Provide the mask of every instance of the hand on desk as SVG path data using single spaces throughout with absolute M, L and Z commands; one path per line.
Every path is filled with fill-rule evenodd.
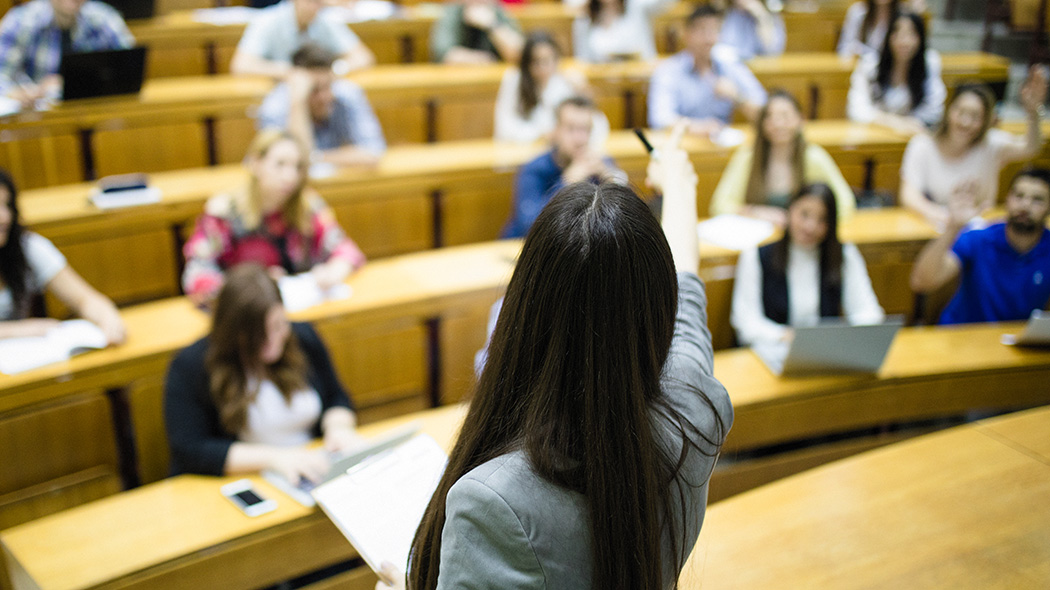
M 281 475 L 291 482 L 298 482 L 301 478 L 316 483 L 320 482 L 328 472 L 331 464 L 326 453 L 319 449 L 291 448 L 274 448 L 271 453 L 268 463 L 268 467 Z

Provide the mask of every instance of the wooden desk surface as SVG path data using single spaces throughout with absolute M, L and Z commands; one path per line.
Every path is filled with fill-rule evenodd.
M 1050 582 L 1050 468 L 1046 455 L 1038 455 L 1026 443 L 1050 441 L 1050 408 L 1043 408 L 956 428 L 833 463 L 748 492 L 709 507 L 700 540 L 681 579 L 682 588 L 722 589 L 809 588 L 861 589 L 866 588 L 1043 588 Z
M 303 507 L 258 476 L 250 477 L 264 496 L 277 500 L 278 510 L 252 519 L 244 515 L 219 493 L 220 486 L 241 477 L 215 477 L 187 475 L 172 478 L 4 531 L 0 539 L 9 560 L 13 557 L 19 564 L 11 569 L 17 583 L 33 584 L 40 589 L 67 590 L 97 587 L 114 580 L 132 578 L 152 568 L 162 568 L 186 556 L 228 543 L 247 540 L 254 534 L 312 516 L 320 516 L 319 509 Z M 453 442 L 465 412 L 465 405 L 449 407 L 362 427 L 361 434 L 370 436 L 411 420 L 421 421 L 421 429 L 448 450 Z

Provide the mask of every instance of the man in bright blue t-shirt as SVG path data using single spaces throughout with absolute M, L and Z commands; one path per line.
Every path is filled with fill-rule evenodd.
M 1050 295 L 1050 233 L 1045 226 L 1050 211 L 1050 170 L 1033 168 L 1022 171 L 1014 178 L 1006 200 L 1006 221 L 981 229 L 963 230 L 976 214 L 976 191 L 967 182 L 957 188 L 949 205 L 950 217 L 949 226 L 945 233 L 927 245 L 918 255 L 911 277 L 912 288 L 919 293 L 932 291 L 959 276 L 961 282 L 958 290 L 941 315 L 940 324 L 1026 320 L 1034 309 L 1046 309 Z
M 552 149 L 521 167 L 515 179 L 514 202 L 512 214 L 500 234 L 504 238 L 524 237 L 539 213 L 555 193 L 567 184 L 587 180 L 596 183 L 606 180 L 617 180 L 626 183 L 626 174 L 615 167 L 611 159 L 602 157 L 590 148 L 590 142 L 595 106 L 589 99 L 582 97 L 571 97 L 562 102 L 556 109 L 556 123 L 551 135 Z

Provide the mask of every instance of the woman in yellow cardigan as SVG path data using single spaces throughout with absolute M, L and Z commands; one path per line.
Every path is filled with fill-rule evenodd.
M 736 150 L 725 169 L 713 196 L 710 211 L 711 215 L 740 214 L 770 221 L 782 228 L 786 222 L 786 207 L 791 195 L 807 184 L 819 182 L 829 185 L 835 195 L 839 221 L 846 219 L 856 210 L 855 195 L 830 155 L 820 146 L 806 142 L 802 135 L 802 115 L 800 105 L 790 93 L 777 89 L 771 93 L 756 122 L 754 146 L 742 146 Z

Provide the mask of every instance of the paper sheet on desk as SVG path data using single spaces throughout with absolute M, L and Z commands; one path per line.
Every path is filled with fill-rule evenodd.
M 447 456 L 432 438 L 424 434 L 418 434 L 401 445 L 366 460 L 351 469 L 347 473 L 315 489 L 312 494 L 324 511 L 374 571 L 378 571 L 383 561 L 388 561 L 406 571 L 409 553 L 413 537 L 447 463 Z
M 775 229 L 773 224 L 767 221 L 752 218 L 738 215 L 728 214 L 717 216 L 699 223 L 697 228 L 701 241 L 706 242 L 730 249 L 741 250 L 756 246 L 772 235 Z
M 260 11 L 255 8 L 240 6 L 198 9 L 193 11 L 193 19 L 197 22 L 219 26 L 245 24 L 249 23 Z
M 309 273 L 284 276 L 277 282 L 285 308 L 289 312 L 294 312 L 309 308 L 324 302 L 349 298 L 353 294 L 350 286 L 343 284 L 336 285 L 326 290 L 322 289 Z
M 329 13 L 333 18 L 345 23 L 353 23 L 374 20 L 385 20 L 394 16 L 398 8 L 395 3 L 384 0 L 357 0 L 348 6 L 333 6 L 328 8 Z
M 86 320 L 69 320 L 61 323 L 44 336 L 36 337 L 14 338 L 0 340 L 0 373 L 11 375 L 67 360 L 73 355 L 88 349 L 101 349 L 106 347 L 108 343 L 106 337 L 98 327 Z

